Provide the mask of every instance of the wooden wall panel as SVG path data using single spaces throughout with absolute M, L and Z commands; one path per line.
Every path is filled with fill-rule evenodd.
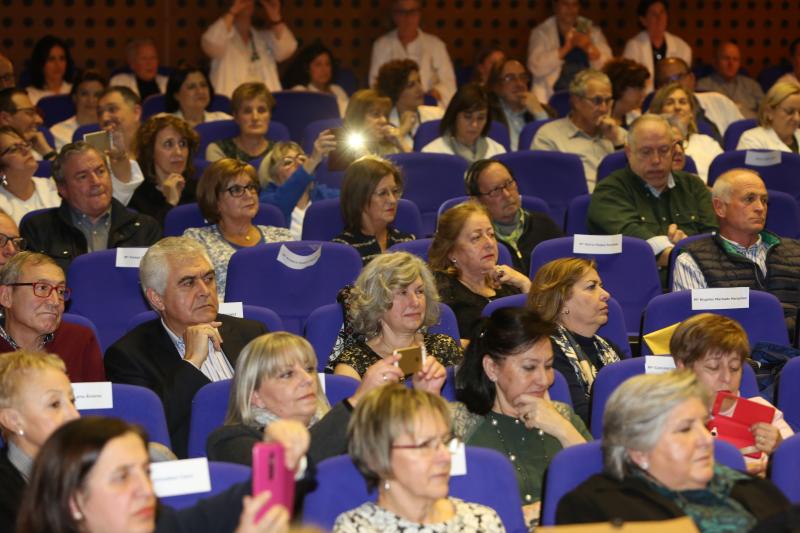
M 159 43 L 163 64 L 175 64 L 179 59 L 195 63 L 205 61 L 198 43 L 202 32 L 230 3 L 222 0 L 0 0 L 0 50 L 12 58 L 19 73 L 37 37 L 50 32 L 69 40 L 78 66 L 96 67 L 107 72 L 124 64 L 124 44 L 131 36 L 150 35 Z M 746 48 L 744 66 L 756 74 L 765 64 L 773 64 L 784 58 L 789 41 L 800 35 L 800 0 L 672 0 L 670 30 L 686 39 L 694 49 L 696 58 L 709 63 L 715 40 L 733 38 Z M 496 41 L 514 56 L 524 57 L 530 29 L 550 15 L 549 0 L 428 0 L 423 13 L 423 28 L 444 38 L 456 64 L 471 63 L 476 51 Z M 351 67 L 364 78 L 366 74 L 372 40 L 389 28 L 388 0 L 284 0 L 284 17 L 300 40 L 307 43 L 319 38 L 333 49 L 342 65 Z M 602 27 L 615 52 L 620 53 L 626 39 L 639 31 L 634 14 L 636 0 L 593 0 L 584 3 L 583 13 Z

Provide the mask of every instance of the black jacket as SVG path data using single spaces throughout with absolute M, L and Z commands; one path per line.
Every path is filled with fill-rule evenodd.
M 60 207 L 50 209 L 42 213 L 25 219 L 20 228 L 20 233 L 27 241 L 29 250 L 42 253 L 51 257 L 66 271 L 74 257 L 87 253 L 88 249 L 85 237 L 72 222 L 69 205 L 63 201 Z M 152 245 L 161 238 L 162 231 L 158 223 L 152 217 L 132 212 L 116 200 L 112 198 L 111 209 L 111 221 L 107 248 L 130 247 L 146 247 Z
M 182 359 L 158 318 L 142 324 L 128 333 L 107 349 L 104 361 L 107 377 L 112 382 L 144 386 L 154 391 L 160 398 L 164 406 L 173 451 L 180 459 L 187 456 L 189 425 L 192 400 L 196 392 L 211 381 L 198 369 Z M 219 331 L 223 341 L 222 349 L 234 368 L 240 352 L 249 341 L 268 331 L 262 323 L 254 321 L 219 315 L 216 320 L 222 322 Z
M 13 464 L 8 460 L 8 447 L 3 447 L 0 451 L 0 532 L 11 532 L 15 531 L 15 525 L 23 493 L 27 485 L 23 477 Z
M 547 214 L 524 210 L 525 219 L 523 231 L 516 243 L 516 247 L 503 240 L 496 230 L 497 240 L 509 249 L 512 260 L 512 266 L 526 276 L 530 275 L 530 261 L 531 253 L 538 244 L 546 240 L 563 237 L 563 233 L 560 226 L 553 221 Z

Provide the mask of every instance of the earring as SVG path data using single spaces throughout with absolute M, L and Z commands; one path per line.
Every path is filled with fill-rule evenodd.
M 568 308 L 565 308 L 562 313 L 562 314 L 567 315 L 571 312 L 570 311 Z
M 649 468 L 649 462 L 646 460 L 644 460 L 640 465 L 640 467 L 644 470 L 648 470 Z
M 7 178 L 5 173 L 1 174 L 0 175 L 0 185 L 2 185 L 4 187 L 8 187 L 8 183 Z
M 385 480 L 383 486 L 383 487 L 385 491 L 389 491 L 391 487 L 389 480 Z
M 24 432 L 22 428 L 20 428 L 17 430 L 17 434 L 20 436 L 24 436 Z
M 76 511 L 73 514 L 73 519 L 77 521 L 81 521 L 83 519 L 83 515 L 80 512 Z
M 456 263 L 457 265 L 457 262 L 455 258 L 450 258 L 451 263 L 455 265 Z

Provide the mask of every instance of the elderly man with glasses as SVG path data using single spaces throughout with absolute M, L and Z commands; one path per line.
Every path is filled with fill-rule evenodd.
M 465 174 L 465 186 L 468 194 L 486 207 L 489 212 L 497 241 L 506 246 L 511 253 L 514 269 L 527 274 L 530 268 L 530 255 L 535 246 L 542 241 L 563 236 L 561 229 L 548 215 L 523 209 L 516 182 L 509 168 L 502 162 L 489 159 L 474 161 Z
M 49 209 L 27 218 L 22 222 L 20 230 L 27 241 L 30 249 L 50 256 L 65 270 L 75 257 L 90 252 L 122 247 L 145 247 L 157 241 L 161 236 L 161 230 L 157 221 L 148 216 L 129 211 L 118 201 L 112 198 L 111 172 L 104 157 L 92 146 L 84 142 L 66 144 L 53 164 L 53 176 L 59 193 L 63 200 L 60 207 Z
M 0 271 L 0 304 L 4 312 L 4 320 L 0 330 L 0 353 L 21 350 L 52 353 L 57 355 L 65 362 L 67 373 L 72 382 L 105 381 L 105 375 L 99 343 L 91 330 L 83 326 L 62 321 L 65 303 L 70 298 L 70 290 L 66 285 L 64 271 L 48 256 L 31 252 L 20 252 L 10 259 Z
M 4 265 L 14 256 L 18 253 L 26 249 L 26 244 L 25 239 L 21 238 L 17 225 L 12 217 L 4 212 L 0 211 L 0 268 Z
M 550 122 L 541 127 L 534 138 L 531 149 L 563 152 L 576 154 L 581 158 L 588 187 L 590 192 L 595 188 L 597 169 L 604 156 L 616 150 L 621 149 L 624 143 L 625 131 L 610 117 L 613 104 L 611 83 L 607 75 L 597 70 L 587 69 L 578 73 L 569 85 L 571 111 L 567 117 Z
M 660 267 L 666 267 L 671 250 L 677 242 L 688 236 L 717 230 L 717 223 L 712 206 L 710 192 L 698 176 L 680 171 L 673 171 L 674 138 L 669 123 L 662 116 L 647 114 L 635 120 L 631 126 L 625 150 L 629 165 L 611 174 L 598 185 L 591 199 L 588 215 L 589 231 L 598 234 L 621 234 L 646 240 L 651 247 Z M 666 269 L 662 268 L 662 281 L 666 281 Z

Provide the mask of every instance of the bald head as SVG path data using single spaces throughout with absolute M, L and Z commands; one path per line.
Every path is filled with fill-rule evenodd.
M 740 50 L 736 43 L 728 41 L 720 44 L 717 50 L 715 61 L 715 67 L 717 72 L 724 80 L 729 81 L 733 80 L 738 74 L 741 64 L 741 59 Z
M 689 66 L 683 59 L 675 57 L 670 57 L 662 60 L 657 63 L 655 69 L 655 84 L 657 89 L 666 84 L 676 82 L 680 84 L 687 90 L 694 91 L 695 87 L 695 78 Z
M 0 53 L 0 89 L 10 88 L 15 87 L 15 79 L 13 65 L 11 61 L 7 57 Z
M 756 241 L 760 232 L 764 229 L 766 220 L 768 195 L 764 182 L 756 172 L 748 169 L 732 169 L 719 176 L 712 187 L 712 203 L 720 225 L 720 234 L 724 237 L 734 241 L 744 246 L 750 246 Z

